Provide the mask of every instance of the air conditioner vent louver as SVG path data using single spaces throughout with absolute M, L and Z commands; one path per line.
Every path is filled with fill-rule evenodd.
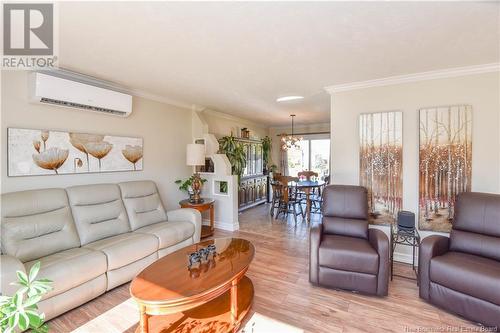
M 119 111 L 103 108 L 87 105 L 70 102 L 68 102 L 46 98 L 41 98 L 40 101 L 42 103 L 55 105 L 68 107 L 72 108 L 85 109 L 90 111 L 94 111 L 107 113 L 115 115 L 124 116 L 126 115 L 126 112 Z
M 132 112 L 132 95 L 102 86 L 98 86 L 96 82 L 83 82 L 42 73 L 35 72 L 30 74 L 29 81 L 30 100 L 35 103 L 76 109 L 109 115 L 124 117 L 128 117 Z

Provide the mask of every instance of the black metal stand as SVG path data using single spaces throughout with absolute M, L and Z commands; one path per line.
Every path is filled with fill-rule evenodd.
M 407 230 L 399 228 L 395 225 L 391 225 L 391 257 L 390 255 L 391 263 L 391 280 L 392 282 L 393 276 L 397 276 L 401 277 L 408 278 L 407 276 L 403 276 L 394 274 L 394 252 L 397 244 L 404 245 L 412 247 L 412 268 L 415 273 L 417 282 L 418 285 L 418 272 L 416 264 L 416 249 L 418 249 L 420 242 L 420 235 L 416 229 Z

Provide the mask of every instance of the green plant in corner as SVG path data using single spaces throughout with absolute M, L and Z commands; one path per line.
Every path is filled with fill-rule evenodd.
M 12 297 L 8 296 L 0 296 L 0 331 L 6 333 L 11 333 L 19 330 L 23 331 L 29 329 L 34 333 L 48 333 L 48 326 L 44 322 L 45 317 L 44 313 L 39 313 L 37 304 L 41 300 L 42 296 L 52 289 L 51 285 L 52 281 L 45 279 L 35 280 L 41 266 L 40 262 L 36 262 L 31 268 L 29 274 L 19 271 L 16 272 L 18 281 L 11 284 L 21 286 Z

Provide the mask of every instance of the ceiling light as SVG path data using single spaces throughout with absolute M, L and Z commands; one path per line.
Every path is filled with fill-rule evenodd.
M 276 99 L 276 102 L 285 102 L 290 101 L 303 99 L 304 98 L 303 96 L 293 95 L 291 96 L 287 96 L 281 97 Z
M 285 135 L 287 134 L 282 135 L 281 142 L 282 140 L 282 150 L 285 151 L 293 149 L 301 149 L 300 142 L 304 138 L 300 137 L 295 137 L 294 134 L 294 117 L 297 115 L 292 114 L 291 116 L 290 114 L 291 120 L 291 135 Z

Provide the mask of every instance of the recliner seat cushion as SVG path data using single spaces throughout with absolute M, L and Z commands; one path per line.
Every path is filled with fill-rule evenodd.
M 373 249 L 368 241 L 364 239 L 358 238 L 334 235 L 323 235 L 323 238 L 319 247 L 319 265 L 330 268 L 340 270 L 371 274 L 377 274 L 378 271 L 379 259 L 378 253 Z
M 166 222 L 162 222 L 150 225 L 138 229 L 133 233 L 142 233 L 151 234 L 157 237 L 159 242 L 159 249 L 163 249 L 169 247 L 185 240 L 193 236 L 195 229 L 193 224 L 189 222 L 173 221 Z
M 129 219 L 131 230 L 133 231 L 146 226 L 160 222 L 167 221 L 167 216 L 156 187 L 155 183 L 151 181 L 132 181 L 118 184 L 120 188 L 122 197 Z
M 486 300 L 500 306 L 500 262 L 475 255 L 457 252 L 449 252 L 444 255 L 433 258 L 430 265 L 430 280 L 453 290 L 481 299 Z
M 126 233 L 123 234 L 103 239 L 86 245 L 85 248 L 103 252 L 106 256 L 108 265 L 108 271 L 122 267 L 146 257 L 150 255 L 158 250 L 158 238 L 152 235 L 139 233 Z
M 2 252 L 13 256 L 24 262 L 30 261 L 62 251 L 80 246 L 80 242 L 70 209 L 67 195 L 64 189 L 40 189 L 2 194 L 1 240 Z
M 41 261 L 41 268 L 37 278 L 46 278 L 53 281 L 52 286 L 53 289 L 44 295 L 43 299 L 47 299 L 67 291 L 102 275 L 106 272 L 107 266 L 106 256 L 101 252 L 83 248 L 76 248 L 60 252 L 32 261 L 26 263 L 25 265 L 27 272 L 37 261 Z
M 84 245 L 102 239 L 131 231 L 130 230 L 129 221 L 121 199 L 121 195 L 119 187 L 114 184 L 95 184 L 91 185 L 75 186 L 67 188 L 68 195 L 74 219 L 82 245 Z

